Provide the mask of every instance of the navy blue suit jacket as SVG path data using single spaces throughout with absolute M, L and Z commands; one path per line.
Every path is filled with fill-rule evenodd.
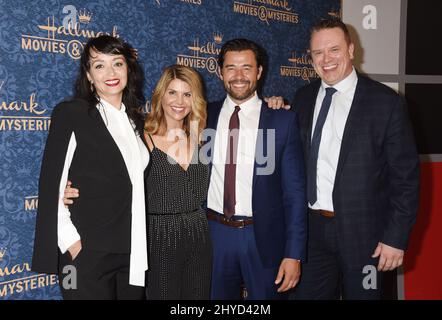
M 252 197 L 252 204 L 256 244 L 263 264 L 267 267 L 279 266 L 283 258 L 291 258 L 303 260 L 305 258 L 307 231 L 306 217 L 307 217 L 304 162 L 296 114 L 285 110 L 271 110 L 263 101 L 259 122 L 259 129 L 262 129 L 262 143 L 257 139 L 256 155 L 272 156 L 275 164 L 274 169 L 270 174 L 260 174 L 260 171 L 267 165 L 255 157 Z M 219 116 L 224 101 L 220 101 L 208 105 L 207 128 L 216 130 Z M 268 150 L 267 141 L 272 138 L 272 133 L 267 129 L 274 129 L 275 144 L 274 155 L 267 154 Z M 214 142 L 207 139 L 213 148 Z M 211 150 L 207 156 L 212 157 Z
M 358 74 L 358 81 L 350 112 L 345 127 L 340 152 L 332 197 L 338 231 L 339 252 L 349 265 L 357 266 L 365 261 L 373 254 L 378 242 L 382 242 L 393 247 L 402 249 L 406 248 L 410 231 L 417 216 L 419 188 L 419 160 L 404 99 L 387 86 Z M 305 155 L 309 155 L 314 105 L 322 81 L 318 80 L 298 90 L 293 103 L 294 108 L 299 117 L 300 132 Z

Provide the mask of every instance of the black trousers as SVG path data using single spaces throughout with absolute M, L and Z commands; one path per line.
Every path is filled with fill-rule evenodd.
M 302 265 L 300 281 L 293 291 L 291 295 L 290 299 L 301 300 L 332 300 L 336 299 L 363 300 L 377 300 L 381 298 L 382 286 L 382 273 L 377 271 L 378 259 L 371 258 L 370 254 L 367 255 L 367 259 L 365 263 L 357 266 L 352 266 L 343 259 L 339 251 L 336 222 L 335 218 L 329 218 L 313 213 L 309 213 L 309 224 L 308 251 L 307 262 Z
M 83 248 L 73 262 L 68 251 L 60 257 L 59 284 L 61 289 L 62 295 L 65 300 L 145 300 L 145 287 L 141 287 L 129 285 L 129 268 L 130 254 L 119 254 L 88 250 Z

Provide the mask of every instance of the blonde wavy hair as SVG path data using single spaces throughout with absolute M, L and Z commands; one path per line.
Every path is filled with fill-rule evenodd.
M 163 96 L 164 96 L 169 85 L 174 79 L 178 79 L 188 84 L 191 88 L 192 100 L 191 112 L 184 118 L 183 129 L 188 137 L 195 135 L 198 139 L 198 144 L 201 144 L 202 131 L 203 131 L 206 125 L 207 111 L 207 103 L 204 96 L 204 90 L 202 78 L 199 73 L 192 68 L 180 65 L 173 65 L 165 68 L 153 92 L 151 106 L 151 110 L 146 119 L 144 127 L 145 131 L 150 134 L 165 134 L 166 128 L 166 122 L 163 109 L 161 103 Z M 191 124 L 198 123 L 197 132 L 192 132 Z

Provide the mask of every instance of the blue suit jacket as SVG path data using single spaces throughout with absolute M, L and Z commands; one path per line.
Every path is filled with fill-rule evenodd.
M 285 110 L 271 110 L 264 102 L 261 109 L 258 129 L 262 129 L 262 144 L 258 138 L 256 150 L 256 155 L 272 156 L 274 161 L 274 170 L 269 174 L 261 174 L 260 170 L 266 167 L 266 163 L 262 163 L 255 157 L 252 197 L 252 204 L 256 244 L 263 264 L 267 267 L 273 267 L 278 266 L 283 258 L 291 258 L 303 260 L 305 256 L 307 232 L 307 216 L 304 163 L 301 143 L 299 133 L 296 114 Z M 219 116 L 224 101 L 220 101 L 208 105 L 207 128 L 216 130 Z M 272 133 L 274 131 L 275 143 L 274 153 L 268 150 L 267 141 L 273 140 Z M 209 160 L 212 155 L 210 147 L 208 154 Z M 210 139 L 206 142 L 214 145 Z M 270 155 L 268 151 L 275 154 Z M 275 129 L 269 132 L 268 129 Z
M 338 240 L 341 257 L 350 266 L 358 266 L 366 261 L 373 253 L 379 241 L 396 248 L 405 249 L 407 245 L 409 234 L 417 215 L 419 192 L 419 160 L 404 99 L 387 86 L 358 74 L 358 81 L 351 108 L 345 127 L 341 145 L 332 197 L 338 231 Z M 298 115 L 302 142 L 305 154 L 308 155 L 310 148 L 313 112 L 321 81 L 318 80 L 298 90 L 293 103 L 295 111 Z

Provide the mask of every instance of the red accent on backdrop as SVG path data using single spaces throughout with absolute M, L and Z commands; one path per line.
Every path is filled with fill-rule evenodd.
M 441 228 L 442 224 L 442 163 L 421 163 L 421 178 L 420 207 L 418 217 L 410 239 L 409 247 L 405 255 L 404 268 L 404 283 L 405 299 L 442 299 L 442 232 Z

